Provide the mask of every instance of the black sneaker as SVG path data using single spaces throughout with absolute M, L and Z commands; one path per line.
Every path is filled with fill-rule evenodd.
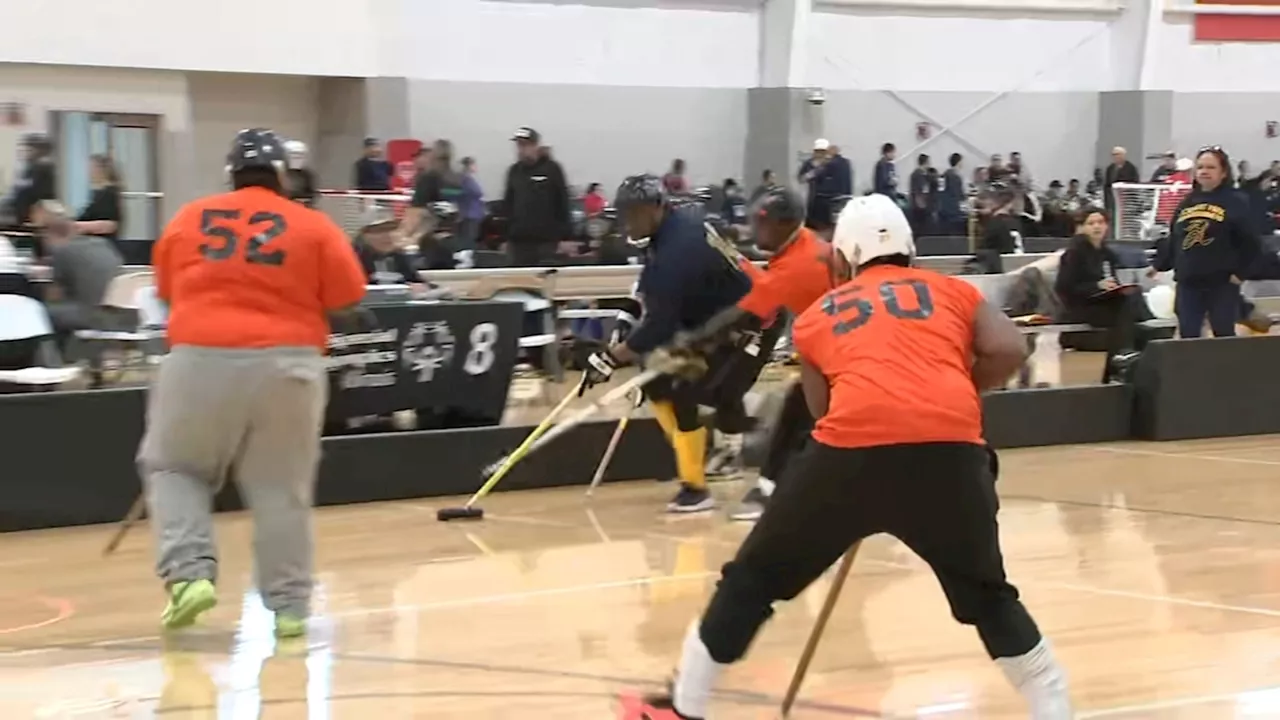
M 667 511 L 671 513 L 693 513 L 711 510 L 715 505 L 714 500 L 706 488 L 697 488 L 683 482 L 679 491 L 667 506 Z
M 756 521 L 761 517 L 769 498 L 758 486 L 753 486 L 744 497 L 735 510 L 730 513 L 730 519 L 737 521 Z

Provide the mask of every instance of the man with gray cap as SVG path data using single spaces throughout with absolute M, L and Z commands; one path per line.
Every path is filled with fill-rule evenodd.
M 508 221 L 507 238 L 508 253 L 513 266 L 535 266 L 549 264 L 554 258 L 558 243 L 569 238 L 571 233 L 571 219 L 567 182 L 561 166 L 546 153 L 541 152 L 540 134 L 530 126 L 517 129 L 512 138 L 516 145 L 517 161 L 509 168 L 506 179 L 503 206 Z
M 44 295 L 58 341 L 62 345 L 75 330 L 96 328 L 105 320 L 101 306 L 110 283 L 120 272 L 123 262 L 121 255 L 111 241 L 103 237 L 77 235 L 75 222 L 59 202 L 45 199 L 37 205 L 31 214 L 44 231 L 44 246 L 52 271 L 52 283 Z
M 828 140 L 821 138 L 814 141 L 812 156 L 802 164 L 797 178 L 808 187 L 808 198 L 806 218 L 806 226 L 817 231 L 829 230 L 833 225 L 833 204 L 837 198 L 852 195 L 852 170 L 850 164 Z

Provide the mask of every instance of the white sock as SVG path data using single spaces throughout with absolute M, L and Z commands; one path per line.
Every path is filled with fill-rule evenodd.
M 776 483 L 774 481 L 760 475 L 757 480 L 757 487 L 766 497 L 770 497 L 773 493 L 776 487 Z
M 1065 673 L 1057 661 L 1047 639 L 1043 639 L 1030 651 L 1021 656 L 995 659 L 995 661 L 1015 688 L 1023 695 L 1030 707 L 1030 720 L 1071 720 L 1073 714 L 1067 687 L 1067 679 Z
M 699 622 L 695 621 L 688 629 L 683 645 L 682 655 L 676 674 L 672 695 L 673 704 L 677 712 L 688 717 L 706 718 L 711 691 L 727 665 L 714 662 L 699 635 Z

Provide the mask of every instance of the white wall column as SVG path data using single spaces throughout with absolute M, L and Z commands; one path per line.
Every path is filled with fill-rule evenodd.
M 812 0 L 765 0 L 758 15 L 760 56 L 757 86 L 762 87 L 803 87 L 808 84 L 806 63 L 810 17 L 812 13 Z

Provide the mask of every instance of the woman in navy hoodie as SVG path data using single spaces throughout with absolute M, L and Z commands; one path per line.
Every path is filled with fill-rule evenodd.
M 1175 212 L 1169 239 L 1158 247 L 1153 267 L 1159 271 L 1173 270 L 1177 284 L 1176 311 L 1180 338 L 1200 338 L 1206 316 L 1215 337 L 1233 336 L 1241 306 L 1240 283 L 1260 255 L 1261 248 L 1246 199 L 1233 187 L 1229 157 L 1219 146 L 1203 148 L 1197 155 L 1194 188 L 1183 200 Z

